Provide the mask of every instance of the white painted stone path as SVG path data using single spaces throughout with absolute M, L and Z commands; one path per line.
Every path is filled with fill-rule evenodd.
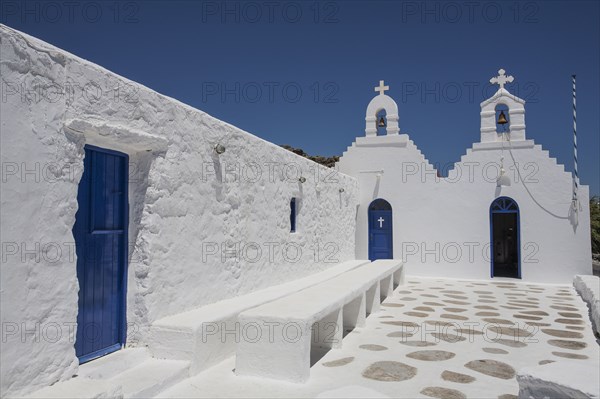
M 587 307 L 571 286 L 532 284 L 500 279 L 490 282 L 408 277 L 406 286 L 402 286 L 383 304 L 382 311 L 369 317 L 365 328 L 354 330 L 344 339 L 342 348 L 331 350 L 312 367 L 308 384 L 294 384 L 264 379 L 234 376 L 233 370 L 235 362 L 232 358 L 163 392 L 160 397 L 396 397 L 402 398 L 429 397 L 459 398 L 466 397 L 508 399 L 517 395 L 519 389 L 514 373 L 521 368 L 552 362 L 568 361 L 582 362 L 598 370 L 599 348 L 589 320 Z

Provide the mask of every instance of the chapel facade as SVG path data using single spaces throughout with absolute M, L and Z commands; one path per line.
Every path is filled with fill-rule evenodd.
M 409 134 L 400 132 L 400 114 L 396 102 L 384 92 L 390 88 L 382 82 L 374 90 L 380 92 L 368 103 L 365 119 L 365 135 L 357 138 L 343 154 L 336 166 L 341 173 L 355 177 L 360 187 L 356 232 L 356 257 L 367 259 L 391 258 L 404 259 L 409 273 L 417 275 L 486 279 L 502 277 L 545 282 L 565 282 L 577 274 L 591 274 L 589 207 L 589 191 L 587 186 L 574 186 L 573 177 L 541 145 L 526 137 L 525 101 L 510 93 L 504 86 L 514 80 L 502 69 L 489 82 L 500 85 L 496 93 L 480 104 L 480 140 L 474 143 L 448 173 L 448 177 L 442 177 L 419 149 Z

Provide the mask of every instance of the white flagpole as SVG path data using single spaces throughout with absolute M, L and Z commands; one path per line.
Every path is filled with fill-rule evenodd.
M 577 144 L 576 121 L 576 75 L 572 75 L 573 104 L 573 134 L 574 156 L 574 176 L 573 199 L 573 204 L 575 211 L 579 207 L 577 206 L 578 196 L 577 198 L 579 184 L 578 169 Z

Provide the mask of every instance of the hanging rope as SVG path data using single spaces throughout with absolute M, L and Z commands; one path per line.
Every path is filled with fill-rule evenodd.
M 569 215 L 565 216 L 558 215 L 554 213 L 546 208 L 539 202 L 538 202 L 529 189 L 525 181 L 521 175 L 520 170 L 513 154 L 512 150 L 512 146 L 510 138 L 510 134 L 508 134 L 507 139 L 509 146 L 508 150 L 514 165 L 516 169 L 520 180 L 528 194 L 535 203 L 543 210 L 552 216 L 561 219 L 569 219 Z

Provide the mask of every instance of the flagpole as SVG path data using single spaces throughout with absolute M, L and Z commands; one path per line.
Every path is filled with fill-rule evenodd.
M 574 157 L 574 176 L 573 199 L 573 205 L 575 210 L 577 210 L 577 206 L 578 196 L 577 198 L 579 184 L 578 169 L 577 144 L 576 121 L 576 75 L 572 75 L 573 106 L 573 135 Z

